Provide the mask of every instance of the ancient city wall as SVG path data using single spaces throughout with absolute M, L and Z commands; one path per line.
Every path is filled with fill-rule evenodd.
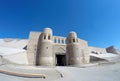
M 27 47 L 28 61 L 30 65 L 35 65 L 35 61 L 37 49 L 37 45 L 39 37 L 41 33 L 42 32 L 30 32 L 28 43 Z
M 36 65 L 36 58 L 38 47 L 37 49 L 38 45 L 37 47 L 39 39 L 39 38 L 41 34 L 41 32 L 30 32 L 28 43 L 27 48 L 28 60 L 30 65 Z M 58 36 L 54 36 L 52 37 L 53 43 L 53 54 L 67 54 L 66 51 L 66 44 L 67 46 L 66 41 L 66 37 Z M 82 57 L 84 58 L 81 60 L 84 60 L 84 63 L 89 63 L 89 51 L 87 41 L 80 39 L 78 39 L 79 46 L 79 50 L 80 49 L 82 54 L 84 55 Z
M 81 50 L 83 54 L 83 57 L 84 63 L 89 63 L 89 59 L 90 59 L 89 53 L 88 42 L 84 40 L 80 39 L 79 38 L 79 42 Z

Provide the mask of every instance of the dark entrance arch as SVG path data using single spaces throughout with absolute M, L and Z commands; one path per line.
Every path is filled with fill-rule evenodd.
M 64 54 L 56 54 L 56 66 L 66 66 L 66 55 Z

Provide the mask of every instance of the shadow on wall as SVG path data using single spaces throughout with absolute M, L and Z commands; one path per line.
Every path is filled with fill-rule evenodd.
M 42 39 L 42 34 L 40 34 L 39 39 L 37 40 L 39 40 L 37 44 L 36 52 L 35 55 L 36 53 L 35 58 L 35 65 L 37 65 L 38 67 L 39 63 L 39 53 L 40 49 L 38 48 L 40 48 L 40 44 Z

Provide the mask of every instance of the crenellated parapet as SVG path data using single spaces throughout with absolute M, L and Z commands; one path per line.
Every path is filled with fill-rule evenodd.
M 55 44 L 66 44 L 66 37 L 57 36 L 53 36 L 53 40 Z

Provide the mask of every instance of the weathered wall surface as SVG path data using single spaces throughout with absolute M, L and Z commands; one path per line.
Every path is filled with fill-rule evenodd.
M 35 65 L 35 62 L 37 49 L 38 40 L 41 33 L 42 32 L 30 32 L 28 43 L 27 48 L 28 61 L 30 65 Z
M 89 52 L 91 53 L 98 54 L 102 54 L 107 53 L 106 49 L 104 48 L 91 47 L 89 47 Z
M 54 54 L 65 54 L 66 52 L 66 45 L 65 44 L 63 45 L 58 44 L 54 44 L 53 51 L 54 49 Z
M 80 39 L 79 38 L 79 42 L 82 54 L 83 54 L 83 61 L 84 59 L 83 63 L 89 63 L 90 57 L 89 53 L 88 42 L 84 40 Z

